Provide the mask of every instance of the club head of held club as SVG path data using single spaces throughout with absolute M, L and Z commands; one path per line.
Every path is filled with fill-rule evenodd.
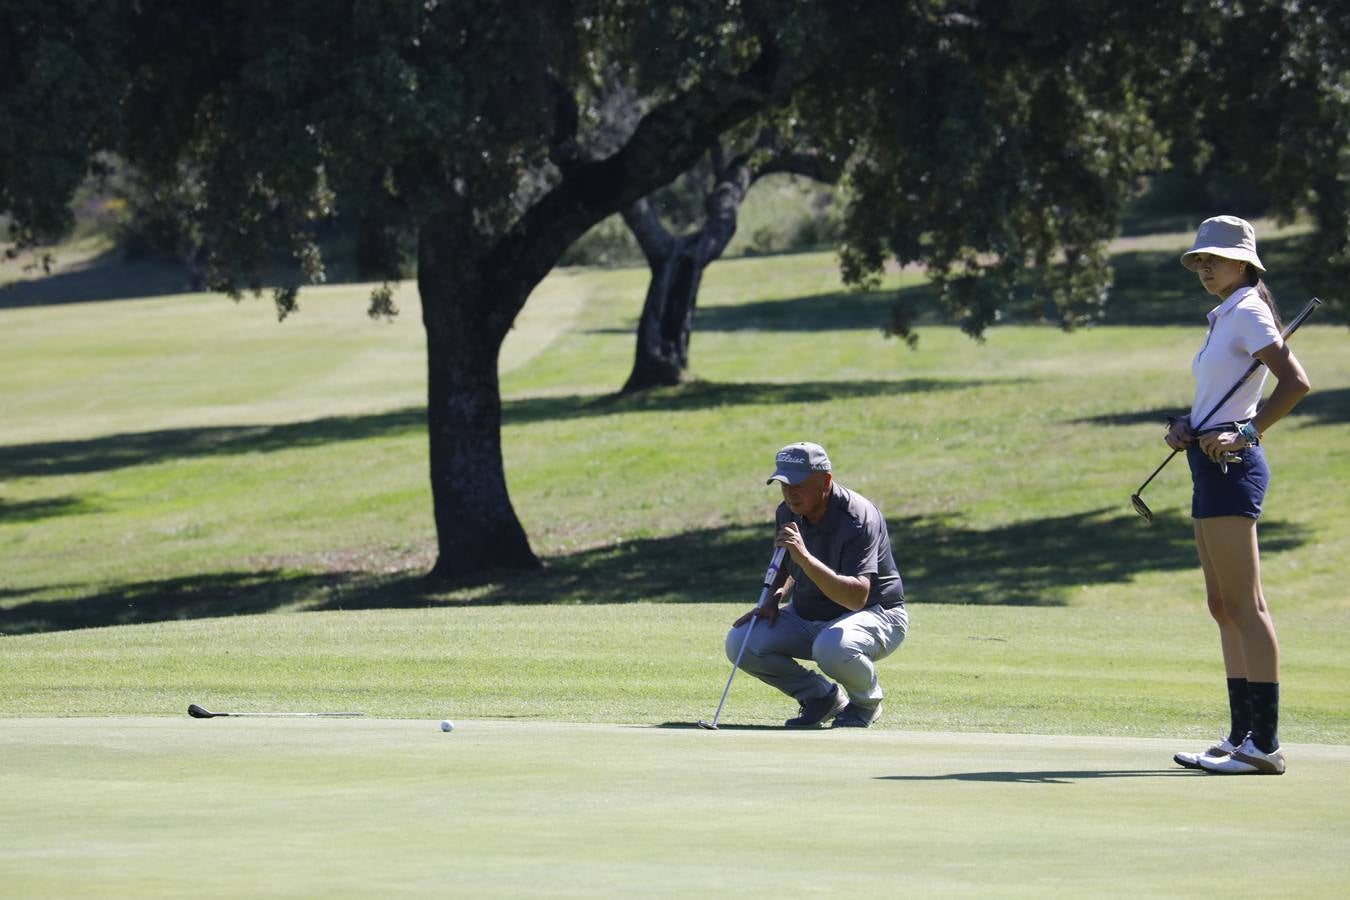
M 1152 523 L 1153 519 L 1153 514 L 1152 512 L 1139 494 L 1136 493 L 1131 495 L 1131 502 L 1134 509 L 1146 522 Z
M 698 727 L 708 730 L 719 730 L 717 725 L 701 719 L 697 723 Z

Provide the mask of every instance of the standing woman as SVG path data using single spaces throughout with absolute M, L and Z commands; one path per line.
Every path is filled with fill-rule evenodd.
M 1278 743 L 1279 651 L 1275 629 L 1261 587 L 1256 526 L 1270 474 L 1260 446 L 1264 433 L 1294 407 L 1310 388 L 1306 374 L 1281 337 L 1280 320 L 1272 298 L 1261 277 L 1265 269 L 1257 255 L 1253 225 L 1238 217 L 1220 216 L 1203 221 L 1191 248 L 1181 257 L 1182 265 L 1198 274 L 1204 289 L 1222 302 L 1208 313 L 1209 331 L 1191 366 L 1197 388 L 1190 414 L 1173 421 L 1165 438 L 1172 449 L 1186 450 L 1193 481 L 1192 517 L 1197 548 L 1204 575 L 1209 612 L 1217 623 L 1227 679 L 1231 722 L 1227 738 L 1201 753 L 1176 753 L 1177 764 L 1223 774 L 1283 774 L 1286 764 Z M 1202 425 L 1201 419 L 1245 372 L 1254 356 L 1264 364 L 1260 377 L 1251 379 Z M 1267 402 L 1257 410 L 1268 370 L 1278 382 Z

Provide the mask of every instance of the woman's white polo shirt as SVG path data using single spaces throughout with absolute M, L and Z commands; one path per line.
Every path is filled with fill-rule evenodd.
M 1241 378 L 1253 361 L 1255 353 L 1281 340 L 1280 331 L 1269 308 L 1254 287 L 1247 286 L 1239 289 L 1208 313 L 1209 329 L 1202 347 L 1193 360 L 1192 372 L 1196 382 L 1196 391 L 1190 415 L 1191 428 L 1198 430 L 1250 419 L 1256 412 L 1268 371 L 1264 367 L 1240 388 L 1207 420 L 1201 420 L 1234 384 Z

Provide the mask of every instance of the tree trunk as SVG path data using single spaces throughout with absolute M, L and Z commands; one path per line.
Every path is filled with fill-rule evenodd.
M 737 212 L 750 183 L 750 173 L 740 164 L 724 174 L 706 200 L 706 218 L 701 230 L 671 239 L 645 199 L 624 210 L 624 218 L 643 249 L 652 275 L 639 321 L 634 365 L 621 393 L 681 384 L 688 376 L 689 348 L 697 298 L 705 268 L 720 256 L 736 231 Z
M 498 364 L 499 351 L 514 313 L 524 302 L 533 284 L 512 285 L 484 277 L 484 255 L 475 255 L 471 242 L 444 221 L 425 225 L 419 238 L 419 288 L 427 338 L 429 463 L 438 552 L 432 577 L 460 576 L 497 568 L 525 569 L 541 566 L 512 507 L 506 484 L 501 447 L 501 404 Z M 519 297 L 503 296 L 503 291 L 517 291 Z
M 526 209 L 510 229 L 497 235 L 479 232 L 471 204 L 456 187 L 447 184 L 445 211 L 420 224 L 418 236 L 418 283 L 427 338 L 429 465 L 439 553 L 432 576 L 463 576 L 498 568 L 519 569 L 540 567 L 509 499 L 501 451 L 501 412 L 498 360 L 501 344 L 532 290 L 545 278 L 565 249 L 606 216 L 627 207 L 691 167 L 721 133 L 786 96 L 811 70 L 797 67 L 788 72 L 778 47 L 770 41 L 751 67 L 727 81 L 679 94 L 645 114 L 622 149 L 603 159 L 588 162 L 565 150 L 576 136 L 563 127 L 555 142 L 562 181 Z M 721 252 L 723 239 L 707 260 Z
M 687 370 L 690 333 L 703 270 L 710 261 L 698 258 L 695 235 L 687 235 L 672 241 L 672 250 L 665 257 L 649 262 L 652 274 L 637 332 L 637 345 L 633 368 L 622 390 L 627 393 L 655 387 L 677 385 L 683 381 Z

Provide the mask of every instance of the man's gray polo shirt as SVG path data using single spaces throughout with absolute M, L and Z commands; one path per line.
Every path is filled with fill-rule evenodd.
M 780 504 L 775 515 L 778 529 L 790 521 L 798 525 L 809 553 L 841 576 L 870 576 L 871 588 L 865 605 L 889 608 L 904 605 L 903 583 L 895 562 L 885 521 L 875 506 L 864 497 L 836 483 L 832 485 L 826 513 L 819 526 L 813 526 L 802 517 L 792 514 L 786 503 Z M 794 579 L 792 605 L 801 618 L 817 621 L 834 619 L 850 611 L 827 598 L 789 557 L 789 573 Z

